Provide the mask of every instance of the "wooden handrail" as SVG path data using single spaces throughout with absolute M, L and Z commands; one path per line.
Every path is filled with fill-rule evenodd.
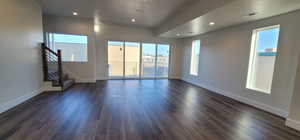
M 46 46 L 45 43 L 42 43 L 43 50 L 44 49 L 45 49 L 55 55 L 58 56 L 58 53 L 55 52 Z
M 59 82 L 59 83 L 62 87 L 63 85 L 63 74 L 62 65 L 62 61 L 61 50 L 58 50 L 58 54 L 57 52 L 58 56 L 58 70 L 59 80 L 58 78 Z

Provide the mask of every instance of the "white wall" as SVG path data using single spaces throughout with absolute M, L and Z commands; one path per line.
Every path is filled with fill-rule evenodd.
M 92 19 L 71 17 L 61 17 L 46 15 L 43 17 L 44 21 L 44 32 L 51 32 L 71 34 L 83 34 L 88 35 L 88 63 L 64 63 L 67 70 L 71 72 L 71 77 L 73 74 L 77 80 L 85 82 L 92 82 L 96 80 L 107 79 L 108 70 L 107 63 L 107 40 L 122 41 L 131 41 L 155 43 L 166 43 L 172 46 L 170 71 L 170 78 L 180 78 L 181 56 L 181 50 L 180 46 L 181 42 L 174 39 L 167 39 L 155 37 L 150 30 L 142 28 L 137 28 L 104 23 L 99 24 L 100 31 L 97 33 L 93 32 L 94 24 Z
M 88 37 L 88 62 L 63 62 L 63 67 L 65 71 L 66 72 L 76 79 L 77 82 L 93 82 L 96 80 L 95 77 L 95 45 L 95 38 L 93 30 L 93 20 L 85 18 L 60 17 L 52 16 L 43 16 L 43 24 L 44 32 L 62 33 L 66 34 L 70 34 L 87 35 Z
M 182 68 L 182 79 L 217 92 L 263 109 L 282 116 L 287 116 L 294 86 L 294 78 L 296 73 L 297 59 L 297 52 L 300 42 L 299 35 L 300 37 L 300 11 L 296 11 L 291 13 L 258 21 L 235 26 L 197 36 L 192 38 L 188 38 L 184 40 L 184 50 Z M 278 24 L 282 25 L 281 26 L 279 41 L 278 55 L 276 61 L 272 88 L 271 95 L 251 90 L 245 88 L 247 76 L 252 30 L 258 28 Z M 199 76 L 196 77 L 189 75 L 190 55 L 192 43 L 193 39 L 201 39 L 201 48 L 199 70 Z
M 141 28 L 135 28 L 129 27 L 110 24 L 101 23 L 99 24 L 100 30 L 96 35 L 96 61 L 97 59 L 96 68 L 97 69 L 96 74 L 98 79 L 106 79 L 108 71 L 107 66 L 107 42 L 108 40 L 117 41 L 130 41 L 137 42 L 158 43 L 163 43 L 170 44 L 171 46 L 171 55 L 170 74 L 170 78 L 180 78 L 180 74 L 181 58 L 181 42 L 175 39 L 170 39 L 155 37 L 151 31 L 147 29 Z
M 287 126 L 291 127 L 300 131 L 300 108 L 299 110 L 300 104 L 300 72 L 300 54 L 299 57 L 298 62 L 297 75 L 296 73 L 294 92 L 292 98 L 292 102 L 291 102 L 289 115 L 287 119 L 286 124 Z
M 0 5 L 0 15 L 1 19 L 0 26 L 0 89 L 0 113 L 34 96 L 41 92 L 42 80 L 42 76 L 40 48 L 39 43 L 43 42 L 42 27 L 42 18 L 41 9 L 39 5 L 33 0 L 1 0 Z

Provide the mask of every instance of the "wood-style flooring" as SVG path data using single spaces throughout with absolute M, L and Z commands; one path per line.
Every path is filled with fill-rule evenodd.
M 95 84 L 77 84 L 62 94 L 54 92 L 49 92 L 41 94 L 27 102 L 11 110 L 0 115 L 0 140 L 4 140 L 8 139 L 13 140 L 83 140 L 300 140 L 300 133 L 285 126 L 283 118 L 271 114 L 231 99 L 195 86 L 179 80 L 112 80 L 108 81 L 99 81 Z

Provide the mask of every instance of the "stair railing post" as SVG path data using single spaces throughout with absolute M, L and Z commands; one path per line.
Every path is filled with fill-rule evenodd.
M 49 76 L 48 73 L 48 64 L 47 55 L 46 48 L 44 47 L 46 47 L 44 43 L 42 43 L 42 59 L 43 63 L 42 61 L 43 65 L 43 69 L 44 77 L 44 81 L 46 81 L 50 78 L 47 77 Z
M 62 63 L 62 59 L 61 50 L 58 50 L 58 54 L 57 52 L 58 56 L 58 77 L 59 75 L 58 79 L 59 77 L 58 81 L 59 79 L 59 83 L 61 86 L 63 90 L 63 76 Z

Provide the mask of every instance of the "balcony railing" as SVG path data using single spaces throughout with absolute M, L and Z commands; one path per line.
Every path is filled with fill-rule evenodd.
M 166 62 L 157 63 L 157 68 L 155 68 L 155 63 L 153 62 L 144 62 L 141 64 L 141 68 L 140 70 L 139 62 L 126 62 L 124 63 L 123 61 L 109 61 L 109 65 L 108 68 L 109 72 L 109 76 L 118 76 L 122 77 L 123 75 L 123 70 L 124 66 L 123 65 L 125 64 L 125 77 L 139 77 L 140 71 L 142 77 L 168 77 L 169 67 L 168 68 L 168 63 Z

